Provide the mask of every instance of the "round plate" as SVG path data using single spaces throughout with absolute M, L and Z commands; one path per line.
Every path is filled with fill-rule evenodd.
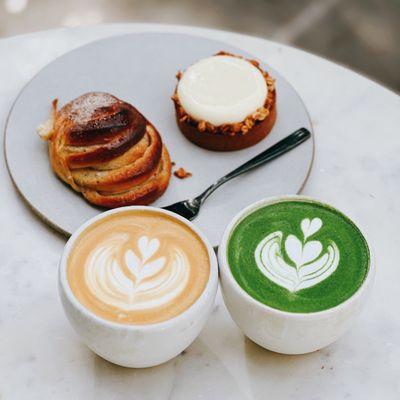
M 143 33 L 112 37 L 94 42 L 65 54 L 46 66 L 26 85 L 17 98 L 10 112 L 6 128 L 5 149 L 9 171 L 16 186 L 30 206 L 48 223 L 65 234 L 70 234 L 88 219 L 102 211 L 85 201 L 83 197 L 56 178 L 50 167 L 47 151 L 47 143 L 41 141 L 35 131 L 37 126 L 48 118 L 52 100 L 58 97 L 60 106 L 86 92 L 95 91 L 106 91 L 137 107 L 158 129 L 177 167 L 183 167 L 194 175 L 190 179 L 180 180 L 173 176 L 165 194 L 152 205 L 161 207 L 182 200 L 196 196 L 214 181 L 300 127 L 311 129 L 311 122 L 304 104 L 290 84 L 268 65 L 261 64 L 276 80 L 278 117 L 275 125 L 268 137 L 253 147 L 238 151 L 223 153 L 204 150 L 186 140 L 177 128 L 171 96 L 176 84 L 176 73 L 202 58 L 207 57 L 221 50 L 255 59 L 256 57 L 224 43 L 190 35 L 159 33 Z M 297 193 L 302 187 L 309 173 L 313 156 L 313 140 L 309 140 L 277 160 L 230 181 L 215 192 L 205 203 L 200 214 L 194 221 L 205 233 L 213 244 L 217 244 L 226 225 L 237 212 L 254 201 L 273 195 Z

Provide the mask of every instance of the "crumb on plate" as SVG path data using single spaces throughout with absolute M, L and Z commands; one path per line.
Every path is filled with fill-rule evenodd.
M 184 168 L 181 167 L 174 171 L 174 175 L 178 178 L 181 179 L 185 179 L 192 176 L 192 173 L 189 172 L 184 169 Z

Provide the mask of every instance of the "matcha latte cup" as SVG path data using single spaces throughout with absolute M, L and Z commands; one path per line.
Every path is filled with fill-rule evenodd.
M 121 366 L 138 368 L 154 366 L 167 361 L 180 353 L 194 341 L 205 324 L 213 306 L 218 284 L 218 270 L 215 252 L 203 233 L 190 222 L 171 212 L 153 207 L 131 206 L 107 211 L 91 219 L 79 228 L 68 241 L 64 249 L 59 268 L 59 292 L 66 315 L 77 334 L 90 349 L 105 359 Z
M 325 203 L 302 196 L 295 195 L 268 198 L 251 205 L 235 216 L 224 232 L 218 254 L 222 292 L 225 303 L 233 319 L 246 336 L 259 345 L 272 351 L 285 354 L 302 354 L 315 351 L 331 344 L 344 334 L 360 311 L 373 282 L 374 270 L 370 248 L 364 234 L 347 216 Z

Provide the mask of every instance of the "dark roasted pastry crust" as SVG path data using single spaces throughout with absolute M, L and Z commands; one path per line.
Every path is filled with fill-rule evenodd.
M 108 94 L 113 99 L 111 103 L 100 107 L 93 112 L 88 120 L 80 121 L 74 117 L 74 106 L 83 102 L 105 94 L 99 93 L 88 93 L 67 104 L 58 111 L 57 101 L 53 101 L 53 130 L 47 138 L 49 142 L 49 154 L 52 167 L 57 176 L 86 198 L 90 203 L 107 208 L 111 208 L 129 205 L 148 205 L 164 193 L 168 185 L 171 174 L 171 167 L 169 155 L 155 127 L 134 107 Z

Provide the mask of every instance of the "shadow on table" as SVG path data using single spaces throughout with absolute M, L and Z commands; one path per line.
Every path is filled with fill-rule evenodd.
M 252 397 L 257 400 L 265 399 L 268 392 L 268 398 L 290 398 L 302 395 L 305 398 L 313 398 L 315 387 L 314 385 L 308 385 L 308 382 L 315 381 L 323 371 L 325 375 L 334 372 L 329 366 L 330 348 L 303 355 L 286 355 L 277 353 L 267 350 L 256 344 L 246 337 L 245 339 L 245 348 L 247 371 L 249 378 Z
M 93 376 L 95 381 L 93 390 L 94 398 L 99 399 L 109 399 L 112 394 L 112 399 L 126 399 L 130 392 L 133 398 L 160 399 L 166 398 L 175 400 L 196 398 L 241 400 L 248 398 L 241 391 L 232 375 L 225 367 L 219 358 L 201 339 L 197 339 L 189 348 L 172 360 L 160 366 L 142 369 L 129 369 L 112 364 L 93 353 Z

